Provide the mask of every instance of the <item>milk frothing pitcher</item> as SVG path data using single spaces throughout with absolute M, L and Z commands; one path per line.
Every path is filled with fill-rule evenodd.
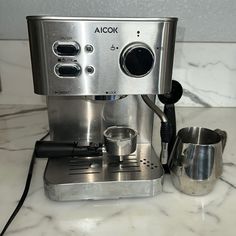
M 191 195 L 203 195 L 209 193 L 213 188 L 217 180 L 222 174 L 222 155 L 226 142 L 227 136 L 226 132 L 218 129 L 214 131 L 206 128 L 196 127 L 188 127 L 180 130 L 177 135 L 174 146 L 171 153 L 169 163 L 168 163 L 170 170 L 172 181 L 175 187 L 182 192 Z

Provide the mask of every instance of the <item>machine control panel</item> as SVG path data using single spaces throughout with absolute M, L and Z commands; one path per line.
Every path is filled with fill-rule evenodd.
M 100 95 L 117 95 L 140 94 L 159 94 L 168 93 L 171 88 L 172 71 L 175 40 L 175 35 L 177 18 L 90 18 L 33 16 L 27 18 L 28 24 L 32 66 L 35 92 L 39 94 L 53 96 Z
M 154 54 L 147 44 L 134 42 L 126 46 L 120 54 L 120 66 L 124 73 L 129 76 L 139 78 L 147 75 L 152 69 L 154 64 L 155 58 Z M 79 44 L 77 42 L 73 42 L 67 41 L 69 42 L 55 42 L 53 48 L 57 56 L 63 57 L 64 61 L 67 61 L 67 57 L 77 56 L 80 50 Z M 60 64 L 56 66 L 55 74 L 61 77 L 75 77 L 80 75 L 81 69 L 78 65 L 72 64 L 68 64 L 64 65 Z M 93 52 L 94 48 L 90 43 L 85 46 L 85 51 L 89 53 Z M 91 75 L 94 71 L 94 66 L 87 66 L 85 70 Z

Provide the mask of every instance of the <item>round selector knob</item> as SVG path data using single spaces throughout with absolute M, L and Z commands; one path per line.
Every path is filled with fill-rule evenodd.
M 148 74 L 151 70 L 153 66 L 154 62 L 154 54 L 152 51 L 146 44 L 142 43 L 132 43 L 125 47 L 121 54 L 120 59 L 120 63 L 121 67 L 125 74 L 132 77 L 142 77 Z

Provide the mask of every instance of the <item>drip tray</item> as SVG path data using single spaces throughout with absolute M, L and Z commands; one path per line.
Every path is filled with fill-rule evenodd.
M 110 157 L 105 153 L 100 157 L 75 157 L 53 158 L 49 159 L 45 170 L 44 177 L 45 193 L 50 199 L 60 201 L 83 200 L 94 199 L 92 200 L 105 199 L 112 199 L 134 197 L 147 197 L 154 196 L 162 191 L 162 177 L 164 172 L 159 160 L 151 146 L 146 144 L 138 144 L 136 153 L 125 157 L 122 161 L 116 160 L 116 157 Z

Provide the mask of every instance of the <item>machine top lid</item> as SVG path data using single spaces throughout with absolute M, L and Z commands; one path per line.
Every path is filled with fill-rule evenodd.
M 106 17 L 79 17 L 73 16 L 69 17 L 61 16 L 41 15 L 34 15 L 32 16 L 27 16 L 26 19 L 29 20 L 55 20 L 72 21 L 76 20 L 83 21 L 151 21 L 172 22 L 177 22 L 179 18 L 175 17 L 145 17 L 135 18 L 129 17 L 131 18 L 126 18 L 118 17 L 120 18 Z

